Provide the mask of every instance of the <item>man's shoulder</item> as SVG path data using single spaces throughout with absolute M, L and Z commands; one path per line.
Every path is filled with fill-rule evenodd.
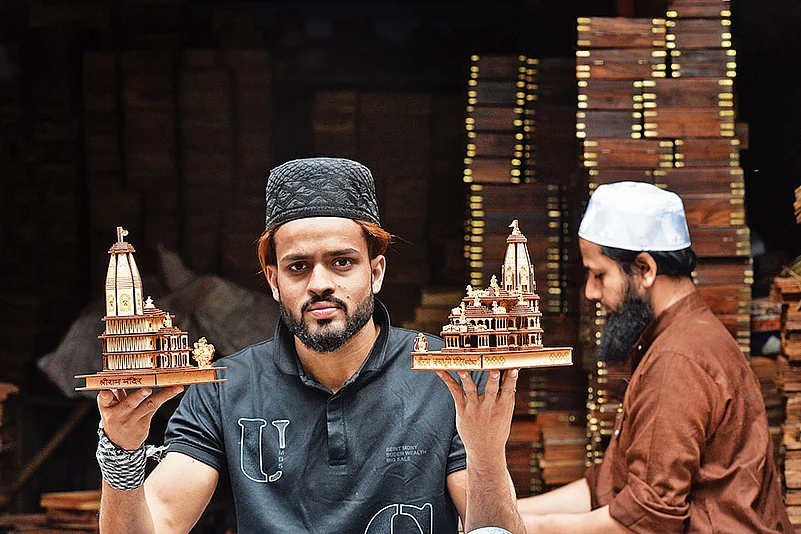
M 274 337 L 266 340 L 250 345 L 230 355 L 221 358 L 215 362 L 216 366 L 229 368 L 247 366 L 251 365 L 255 362 L 259 362 L 264 363 L 273 352 L 272 348 L 276 342 Z

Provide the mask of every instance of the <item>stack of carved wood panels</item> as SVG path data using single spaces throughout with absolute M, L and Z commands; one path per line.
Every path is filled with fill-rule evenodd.
M 575 91 L 572 62 L 559 60 L 540 61 L 522 56 L 473 56 L 471 64 L 465 123 L 467 140 L 464 179 L 470 189 L 468 199 L 469 218 L 466 222 L 464 255 L 469 267 L 471 285 L 486 288 L 492 275 L 497 275 L 503 261 L 510 224 L 515 218 L 527 238 L 543 312 L 544 344 L 550 346 L 575 346 L 577 341 L 577 255 L 569 179 L 577 163 L 577 142 L 574 135 Z M 518 383 L 516 409 L 506 458 L 519 495 L 535 494 L 578 478 L 583 475 L 586 444 L 584 425 L 585 417 L 586 375 L 577 368 L 523 370 Z
M 748 228 L 745 221 L 743 172 L 739 165 L 740 140 L 735 135 L 733 80 L 736 70 L 735 53 L 731 46 L 729 0 L 674 0 L 663 19 L 579 18 L 576 72 L 578 86 L 577 137 L 583 141 L 583 165 L 588 172 L 590 194 L 600 184 L 626 180 L 648 182 L 678 193 L 683 199 L 693 247 L 699 258 L 694 278 L 706 302 L 736 338 L 747 357 L 750 351 L 750 304 L 753 275 Z M 609 396 L 605 382 L 613 371 L 594 364 L 594 352 L 605 321 L 601 308 L 589 309 L 581 328 L 586 368 L 595 368 L 590 388 L 589 415 L 590 460 L 599 462 L 617 411 L 610 409 L 623 399 Z
M 771 289 L 771 297 L 782 304 L 781 354 L 777 359 L 781 377 L 779 381 L 785 400 L 785 417 L 782 427 L 782 448 L 784 452 L 783 475 L 786 490 L 785 495 L 785 502 L 791 521 L 797 528 L 801 528 L 801 309 L 801 276 L 789 272 L 790 276 L 775 278 Z
M 271 127 L 272 60 L 266 52 L 253 50 L 187 49 L 179 55 L 163 49 L 112 51 L 86 51 L 83 56 L 84 139 L 90 214 L 90 249 L 107 247 L 109 230 L 121 224 L 151 246 L 160 243 L 180 253 L 193 270 L 216 273 L 246 285 L 260 284 L 254 243 L 262 229 L 264 179 L 273 165 Z M 106 268 L 99 258 L 92 262 L 92 280 L 103 279 Z M 143 257 L 156 258 L 155 250 Z

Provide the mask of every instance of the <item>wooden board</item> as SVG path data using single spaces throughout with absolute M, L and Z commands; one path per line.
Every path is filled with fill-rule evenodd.
M 577 19 L 577 31 L 578 37 L 577 44 L 578 48 L 661 48 L 665 47 L 666 23 L 665 19 L 649 18 L 599 17 L 582 17 Z
M 739 196 L 735 197 L 730 194 L 682 195 L 687 223 L 691 228 L 741 226 L 745 225 L 745 214 L 744 199 Z
M 584 167 L 589 168 L 614 168 L 653 169 L 661 167 L 673 167 L 673 142 L 668 140 L 636 139 L 602 139 L 584 141 Z
M 641 136 L 642 130 L 642 113 L 628 110 L 591 110 L 581 110 L 576 113 L 576 128 L 578 137 L 591 140 L 602 138 L 637 138 Z
M 576 76 L 578 80 L 594 78 L 603 79 L 632 80 L 640 80 L 664 76 L 666 71 L 665 52 L 648 49 L 594 49 L 576 51 Z
M 736 54 L 734 50 L 719 48 L 715 49 L 707 49 L 671 50 L 671 56 L 673 77 L 703 77 L 732 78 L 736 76 Z
M 78 375 L 74 378 L 85 379 L 85 387 L 76 388 L 76 391 L 115 389 L 136 389 L 146 387 L 166 387 L 176 385 L 185 385 L 218 382 L 223 382 L 227 380 L 217 378 L 218 371 L 226 369 L 225 367 L 218 367 L 202 368 L 192 367 L 190 368 L 113 371 L 106 371 L 91 375 Z
M 642 99 L 642 81 L 589 78 L 585 80 L 578 80 L 578 109 L 629 110 L 633 110 L 636 103 Z
M 730 20 L 719 16 L 715 18 L 700 18 L 696 19 L 686 18 L 668 20 L 666 24 L 667 30 L 666 40 L 669 44 L 680 50 L 695 49 L 702 49 L 727 48 L 731 46 Z
M 412 370 L 460 370 L 501 369 L 561 366 L 572 365 L 572 347 L 560 347 L 558 348 L 544 348 L 540 350 L 483 352 L 453 354 L 429 352 L 421 353 L 412 351 Z
M 643 122 L 642 131 L 644 137 L 657 138 L 732 137 L 734 136 L 734 113 L 732 109 L 710 108 L 693 108 L 671 107 L 661 108 L 657 107 L 643 111 Z
M 699 258 L 723 258 L 746 257 L 750 256 L 750 232 L 747 226 L 733 227 L 709 228 L 690 227 L 690 232 L 692 247 Z
M 653 171 L 653 180 L 655 184 L 680 195 L 717 194 L 728 194 L 734 197 L 744 197 L 744 174 L 741 167 L 684 167 L 682 168 L 664 168 Z
M 739 163 L 739 155 L 740 143 L 738 139 L 727 137 L 719 137 L 717 138 L 704 138 L 678 139 L 674 140 L 676 167 L 737 167 Z

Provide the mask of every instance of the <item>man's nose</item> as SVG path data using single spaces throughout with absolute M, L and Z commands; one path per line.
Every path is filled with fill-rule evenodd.
M 593 278 L 588 278 L 585 284 L 585 296 L 588 300 L 596 302 L 601 300 L 602 292 L 601 292 L 599 284 L 592 279 Z
M 309 292 L 318 295 L 324 295 L 333 292 L 335 285 L 330 270 L 323 265 L 315 265 L 312 269 L 307 288 Z

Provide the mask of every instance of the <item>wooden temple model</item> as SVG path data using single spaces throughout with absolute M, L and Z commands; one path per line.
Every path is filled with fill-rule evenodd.
M 117 226 L 117 241 L 109 251 L 110 258 L 105 285 L 105 332 L 98 337 L 102 340 L 103 370 L 96 374 L 75 376 L 80 379 L 85 379 L 85 387 L 75 388 L 79 390 L 99 390 L 104 389 L 154 387 L 225 381 L 217 378 L 218 371 L 226 368 L 210 366 L 215 347 L 201 337 L 190 349 L 187 333 L 173 325 L 174 315 L 155 307 L 151 298 L 143 299 L 142 281 L 134 257 L 135 248 L 123 239 L 128 232 Z M 191 365 L 189 354 L 199 365 Z
M 507 247 L 500 274 L 501 284 L 494 274 L 487 289 L 477 290 L 468 285 L 466 295 L 459 306 L 452 309 L 449 315 L 449 323 L 442 327 L 440 335 L 445 342 L 441 351 L 429 351 L 425 333 L 418 334 L 412 354 L 412 369 L 424 370 L 495 369 L 563 366 L 572 364 L 572 347 L 543 348 L 543 332 L 534 269 L 531 262 L 526 238 L 518 228 L 518 221 L 514 220 L 510 226 L 513 230 L 507 239 Z

